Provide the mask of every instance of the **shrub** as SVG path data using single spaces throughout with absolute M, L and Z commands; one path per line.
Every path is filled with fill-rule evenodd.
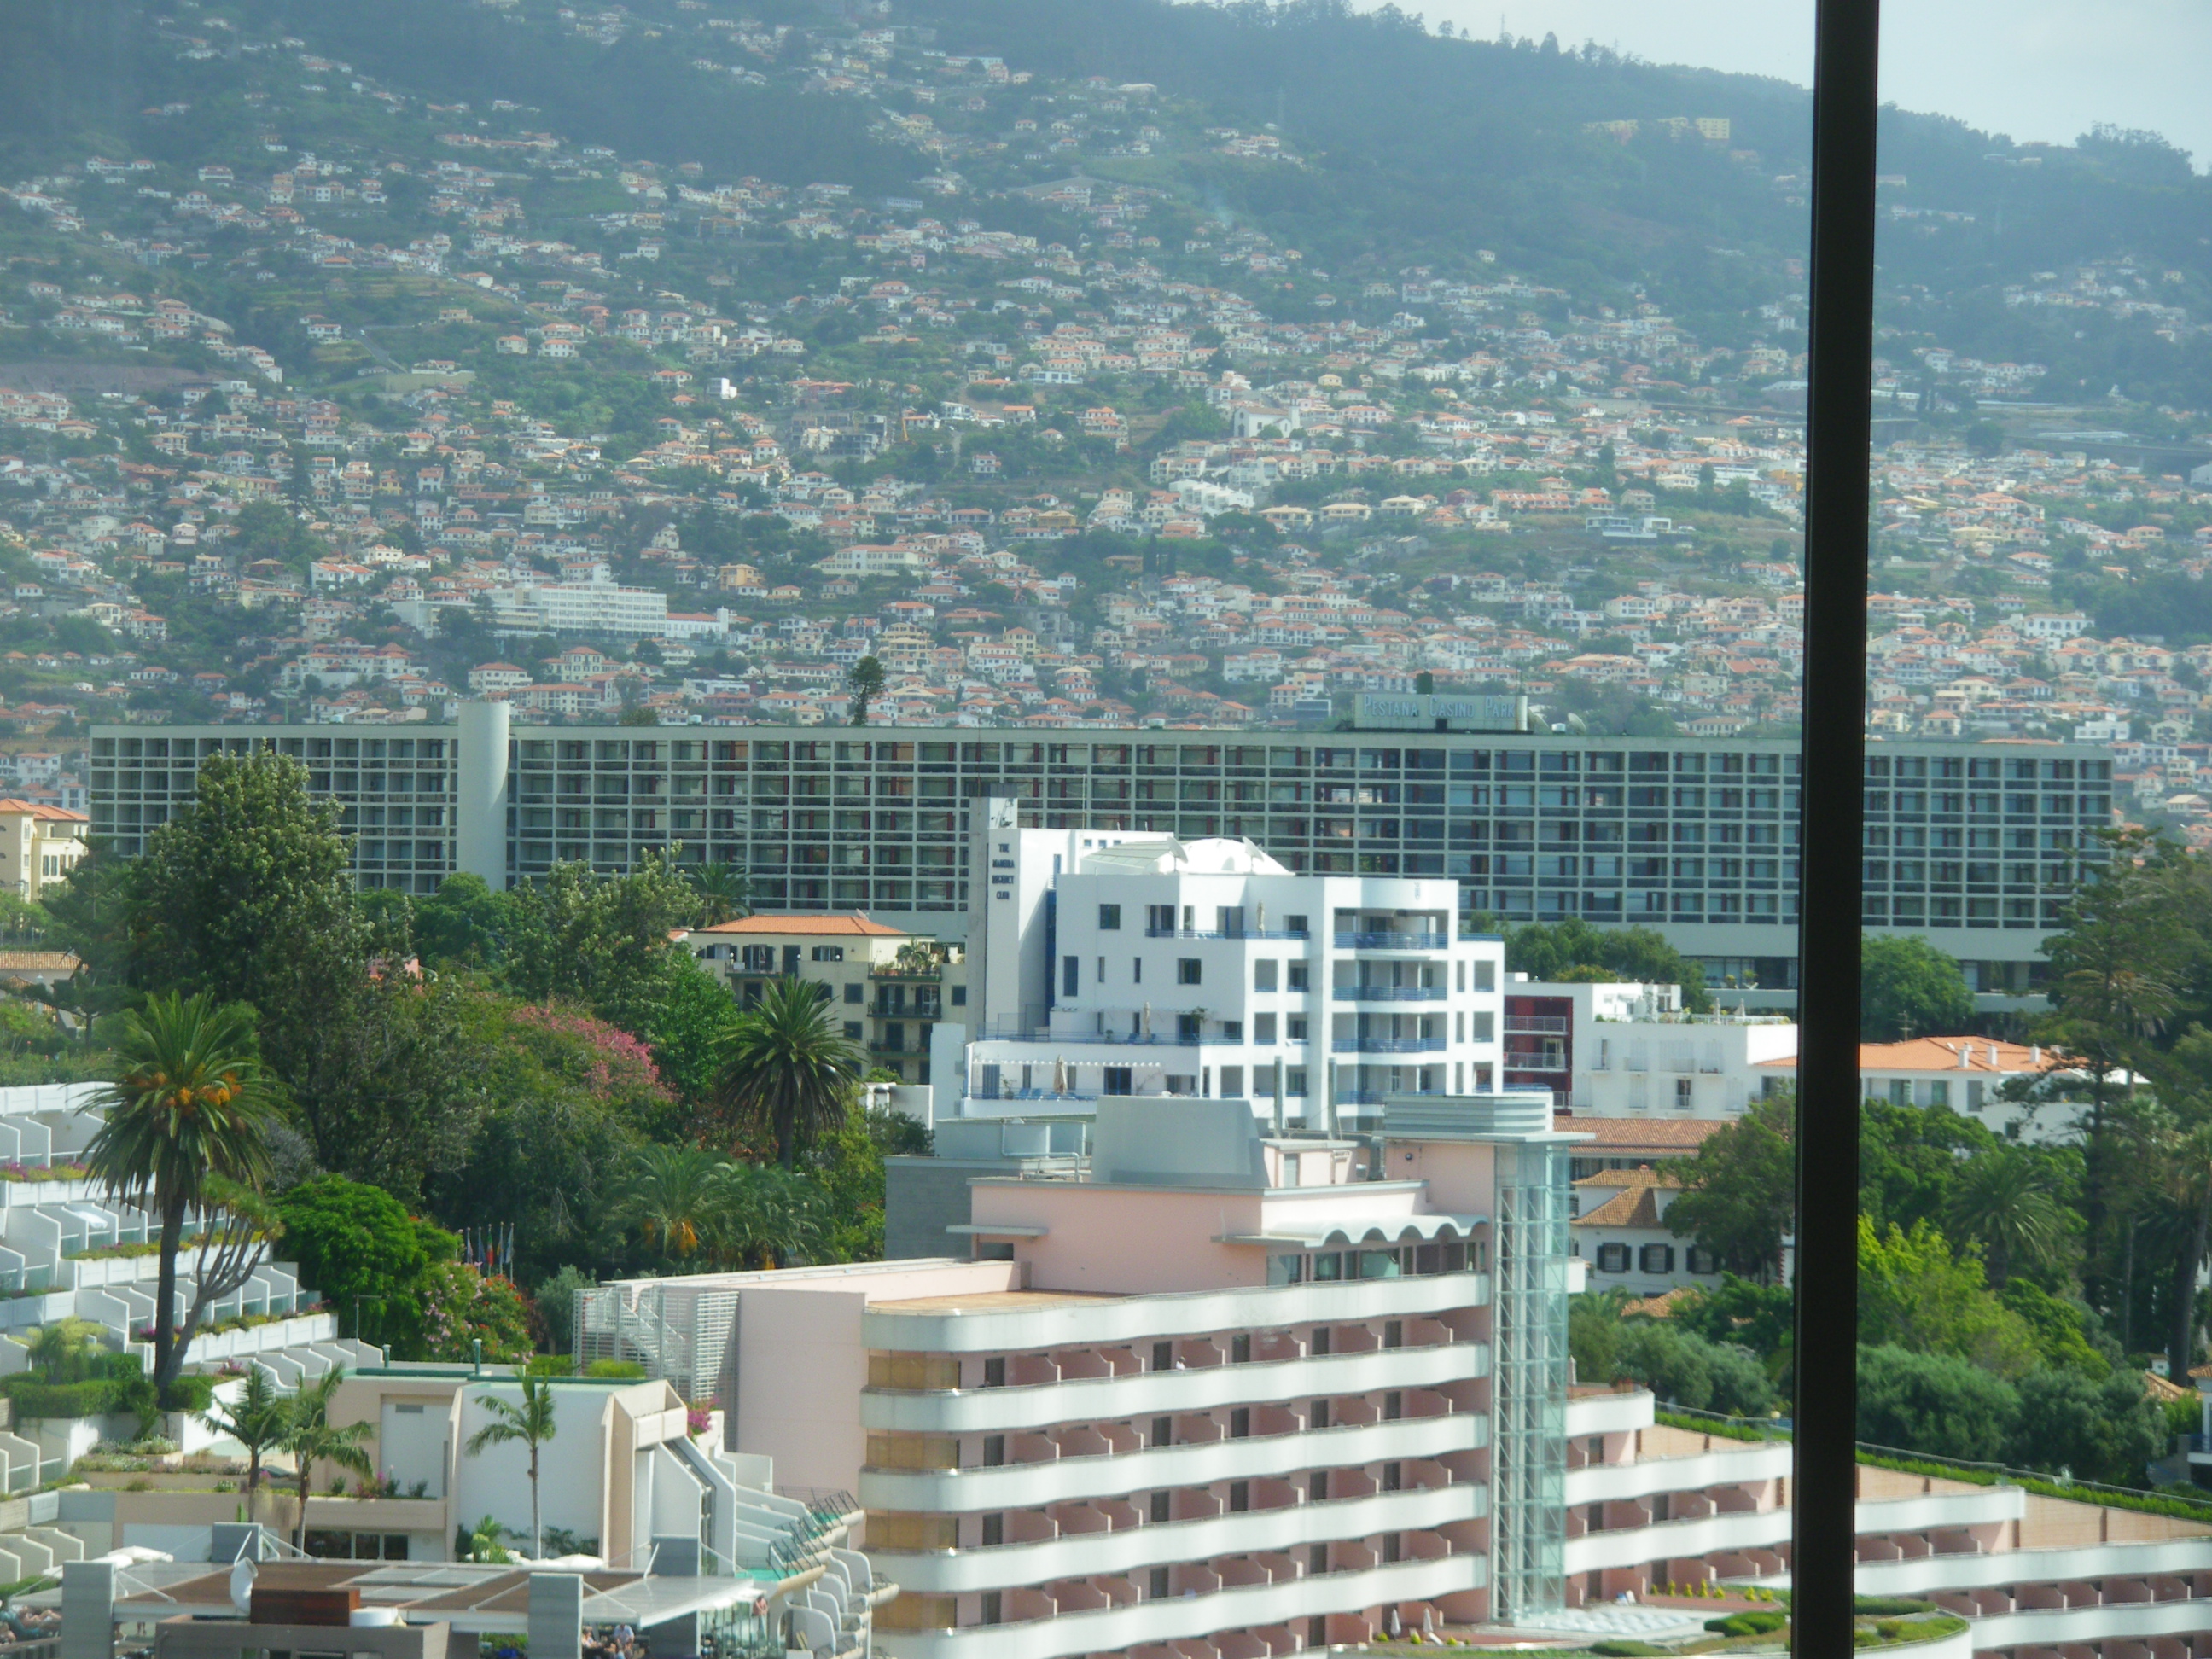
M 1786 1628 L 1790 1615 L 1779 1611 L 1745 1611 L 1708 1620 L 1704 1628 L 1729 1638 L 1739 1638 L 1768 1634 Z
M 644 1366 L 635 1362 L 604 1358 L 591 1362 L 585 1369 L 584 1375 L 588 1377 L 606 1379 L 643 1380 L 647 1375 Z

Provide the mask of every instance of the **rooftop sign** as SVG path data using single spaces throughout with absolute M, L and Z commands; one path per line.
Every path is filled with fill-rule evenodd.
M 1523 732 L 1528 729 L 1528 698 L 1513 695 L 1412 694 L 1358 693 L 1354 696 L 1351 721 L 1354 729 L 1434 732 Z

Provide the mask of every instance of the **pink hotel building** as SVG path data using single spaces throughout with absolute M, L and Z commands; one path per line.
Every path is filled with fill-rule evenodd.
M 1100 1101 L 1089 1165 L 1079 1178 L 976 1178 L 963 1234 L 985 1259 L 898 1261 L 667 1281 L 735 1298 L 725 1346 L 690 1361 L 720 1379 L 732 1450 L 771 1455 L 781 1482 L 857 1492 L 873 1574 L 902 1591 L 876 1618 L 876 1646 L 894 1659 L 1045 1659 L 1127 1653 L 1150 1659 L 1255 1659 L 1407 1629 L 1495 1620 L 1570 1635 L 1662 1635 L 1693 1630 L 1702 1615 L 1633 1601 L 1656 1583 L 1722 1579 L 1787 1583 L 1789 1447 L 1710 1437 L 1656 1424 L 1650 1393 L 1572 1387 L 1565 1340 L 1567 1298 L 1580 1279 L 1566 1244 L 1566 1157 L 1579 1137 L 1553 1130 L 1547 1096 L 1394 1097 L 1376 1136 L 1273 1138 L 1245 1102 L 1139 1097 Z M 1972 1620 L 1934 1659 L 2187 1659 L 2212 1653 L 2212 1528 L 2177 1519 L 1867 1468 L 1857 1508 L 1863 1589 L 1935 1600 Z

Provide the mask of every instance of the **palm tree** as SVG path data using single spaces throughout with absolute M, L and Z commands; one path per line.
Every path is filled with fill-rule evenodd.
M 255 1050 L 250 1013 L 240 1006 L 218 1006 L 204 992 L 188 1000 L 176 994 L 155 997 L 129 1020 L 120 1045 L 125 1074 L 101 1097 L 106 1116 L 85 1153 L 88 1169 L 123 1201 L 154 1213 L 160 1224 L 157 1289 L 153 1320 L 155 1383 L 166 1395 L 180 1370 L 191 1332 L 176 1329 L 177 1261 L 187 1210 L 202 1205 L 212 1183 L 227 1182 L 250 1190 L 260 1188 L 270 1169 L 265 1133 L 271 1116 Z
M 232 1401 L 214 1400 L 200 1419 L 212 1431 L 235 1439 L 248 1452 L 249 1466 L 244 1487 L 250 1507 L 258 1487 L 265 1450 L 282 1443 L 287 1432 L 289 1421 L 288 1402 L 277 1393 L 269 1373 L 257 1364 L 247 1370 L 239 1395 Z
M 855 726 L 866 726 L 871 704 L 883 695 L 886 682 L 885 672 L 879 659 L 871 653 L 857 660 L 848 672 L 847 685 L 851 696 L 849 708 L 851 724 Z
M 723 1164 L 716 1172 L 716 1239 L 723 1255 L 748 1266 L 764 1257 L 779 1263 L 811 1250 L 823 1231 L 818 1189 L 806 1176 L 779 1166 L 733 1162 Z
M 376 1424 L 366 1421 L 335 1425 L 327 1420 L 331 1403 L 346 1373 L 339 1365 L 313 1382 L 304 1382 L 290 1398 L 279 1447 L 295 1458 L 299 1505 L 294 1546 L 303 1553 L 311 1476 L 315 1463 L 327 1463 L 366 1477 L 374 1475 L 373 1466 L 360 1443 L 375 1432 Z
M 556 1426 L 550 1381 L 532 1376 L 525 1366 L 514 1368 L 523 1396 L 520 1406 L 488 1394 L 481 1396 L 481 1402 L 494 1419 L 474 1433 L 465 1444 L 469 1455 L 477 1455 L 488 1445 L 520 1442 L 527 1448 L 532 1507 L 532 1558 L 543 1559 L 543 1541 L 539 1497 L 539 1452 L 541 1445 L 555 1437 Z
M 513 1559 L 503 1541 L 510 1534 L 506 1527 L 491 1516 L 486 1515 L 467 1533 L 469 1561 L 480 1564 L 505 1564 Z
M 731 861 L 702 865 L 687 872 L 688 879 L 699 896 L 701 913 L 698 927 L 712 927 L 750 915 L 749 874 L 744 866 Z
M 2030 1153 L 2007 1146 L 1986 1152 L 1963 1164 L 1950 1206 L 1949 1222 L 1954 1236 L 1983 1244 L 1992 1284 L 2001 1289 L 2014 1267 L 2049 1259 L 2065 1237 L 2066 1214 L 2050 1190 L 2043 1170 Z
M 697 1148 L 649 1145 L 639 1149 L 629 1179 L 617 1194 L 609 1213 L 617 1220 L 637 1222 L 647 1242 L 679 1261 L 694 1255 L 717 1219 L 720 1160 Z
M 826 1000 L 826 988 L 787 975 L 767 982 L 759 1002 L 739 1015 L 721 1043 L 715 1098 L 741 1132 L 772 1133 L 782 1167 L 793 1169 L 802 1141 L 843 1122 L 848 1100 L 864 1072 L 862 1054 L 841 1032 Z

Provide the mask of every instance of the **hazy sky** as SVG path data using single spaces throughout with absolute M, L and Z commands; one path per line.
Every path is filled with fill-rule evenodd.
M 1949 115 L 2018 139 L 2068 143 L 2099 121 L 2158 131 L 2194 155 L 2201 171 L 2212 161 L 2212 99 L 2204 95 L 2203 65 L 2212 58 L 2212 6 L 2204 0 L 1889 0 L 1884 7 L 1883 96 L 1909 108 Z M 1812 7 L 1808 0 L 1400 0 L 1407 9 L 1493 37 L 1501 23 L 1516 36 L 1556 32 L 1565 45 L 1592 40 L 1651 60 L 1772 75 L 1809 84 Z

